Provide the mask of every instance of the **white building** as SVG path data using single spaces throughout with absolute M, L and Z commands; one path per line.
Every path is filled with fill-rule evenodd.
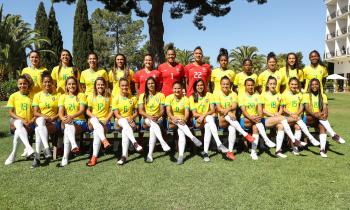
M 326 7 L 327 12 L 326 21 L 326 26 L 325 49 L 325 60 L 329 62 L 334 63 L 334 73 L 341 75 L 347 78 L 349 83 L 350 77 L 350 0 L 324 0 Z

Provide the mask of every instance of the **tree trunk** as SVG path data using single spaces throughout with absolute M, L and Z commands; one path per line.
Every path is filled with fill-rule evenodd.
M 156 66 L 165 61 L 165 57 L 163 48 L 164 46 L 164 42 L 163 38 L 164 32 L 164 27 L 162 19 L 163 10 L 164 4 L 164 0 L 151 0 L 151 3 L 152 7 L 149 13 L 149 16 L 147 21 L 148 23 L 149 28 L 150 44 L 150 52 L 154 57 L 154 62 L 155 66 Z

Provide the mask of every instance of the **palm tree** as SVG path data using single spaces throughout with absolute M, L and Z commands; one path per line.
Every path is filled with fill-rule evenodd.
M 261 54 L 258 54 L 258 48 L 254 46 L 242 46 L 238 47 L 235 47 L 237 48 L 231 50 L 230 56 L 231 60 L 230 64 L 232 65 L 234 69 L 240 71 L 242 68 L 242 64 L 244 59 L 249 58 L 253 61 L 253 68 L 254 72 L 258 73 L 262 71 L 264 69 L 266 61 L 265 56 Z
M 193 52 L 188 50 L 184 50 L 176 49 L 176 60 L 180 63 L 184 65 L 184 66 L 192 62 L 193 60 Z

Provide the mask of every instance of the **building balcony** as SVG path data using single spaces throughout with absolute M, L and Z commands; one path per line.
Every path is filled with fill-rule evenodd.
M 335 32 L 333 32 L 331 33 L 326 35 L 326 39 L 329 40 L 335 38 Z
M 349 26 L 349 28 L 347 27 L 341 27 L 343 28 L 339 28 L 341 29 L 336 31 L 336 35 L 337 37 L 343 35 L 347 34 L 350 28 Z

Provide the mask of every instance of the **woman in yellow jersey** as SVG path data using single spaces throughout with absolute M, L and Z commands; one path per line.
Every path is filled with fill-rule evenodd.
M 276 78 L 277 82 L 276 90 L 279 94 L 280 92 L 281 86 L 283 90 L 284 87 L 286 82 L 284 77 L 281 73 L 281 72 L 277 70 L 277 59 L 274 53 L 272 52 L 270 52 L 267 57 L 267 67 L 268 69 L 262 72 L 258 77 L 257 81 L 258 85 L 258 89 L 260 93 L 265 91 L 264 87 L 265 87 L 266 84 L 269 77 L 270 76 L 272 76 Z
M 47 162 L 52 156 L 49 146 L 48 141 L 49 135 L 54 135 L 59 132 L 61 127 L 58 118 L 58 102 L 60 94 L 55 92 L 53 86 L 53 81 L 49 71 L 45 71 L 42 75 L 42 83 L 43 90 L 40 92 L 34 95 L 33 103 L 32 104 L 35 118 L 36 117 L 38 118 L 36 119 L 35 138 L 36 150 L 32 168 L 40 167 L 40 161 L 41 143 L 44 148 L 44 155 Z
M 275 147 L 275 143 L 274 143 L 267 137 L 266 132 L 264 126 L 261 121 L 263 115 L 262 110 L 262 106 L 260 102 L 260 98 L 259 94 L 255 93 L 254 86 L 255 88 L 255 83 L 253 79 L 249 78 L 245 80 L 245 86 L 246 92 L 238 96 L 238 103 L 242 111 L 242 115 L 240 121 L 241 127 L 252 128 L 253 136 L 255 140 L 253 141 L 251 151 L 251 157 L 254 161 L 258 159 L 257 153 L 256 151 L 259 140 L 259 134 L 264 138 L 265 144 L 269 147 Z
M 263 120 L 265 127 L 270 128 L 275 127 L 277 128 L 276 145 L 276 155 L 282 158 L 286 158 L 287 156 L 283 154 L 281 148 L 282 148 L 282 144 L 284 137 L 284 133 L 286 132 L 288 136 L 295 145 L 301 146 L 305 146 L 306 144 L 295 139 L 294 135 L 290 127 L 286 118 L 282 114 L 283 110 L 280 108 L 281 100 L 281 94 L 277 93 L 276 89 L 277 81 L 275 77 L 270 76 L 268 79 L 265 92 L 261 94 L 260 102 L 262 106 L 264 116 Z
M 173 94 L 167 96 L 165 102 L 168 117 L 169 129 L 173 129 L 177 127 L 178 138 L 178 145 L 179 155 L 177 160 L 177 164 L 183 164 L 184 158 L 184 153 L 186 144 L 186 140 L 185 136 L 189 137 L 194 144 L 199 148 L 202 144 L 191 132 L 189 128 L 186 124 L 189 118 L 189 101 L 187 97 L 183 95 L 181 82 L 177 81 L 173 83 Z
M 93 95 L 94 84 L 97 77 L 103 77 L 108 83 L 108 75 L 106 70 L 98 67 L 98 57 L 96 53 L 90 53 L 88 56 L 88 61 L 89 69 L 84 70 L 81 74 L 80 78 L 80 82 L 81 86 L 84 91 L 86 95 L 86 96 Z
M 221 91 L 215 95 L 216 109 L 218 113 L 219 122 L 219 126 L 223 128 L 228 128 L 229 134 L 228 138 L 229 146 L 229 151 L 226 156 L 232 160 L 236 159 L 233 153 L 233 150 L 236 138 L 236 130 L 242 134 L 247 141 L 251 142 L 255 141 L 253 137 L 245 131 L 242 128 L 236 119 L 237 98 L 237 94 L 231 90 L 231 83 L 228 77 L 225 76 L 221 78 Z
M 156 81 L 153 77 L 149 77 L 146 81 L 145 93 L 143 93 L 139 96 L 138 103 L 138 109 L 140 114 L 143 118 L 141 120 L 141 126 L 146 129 L 150 128 L 149 129 L 150 134 L 149 139 L 149 151 L 146 160 L 149 163 L 153 162 L 153 152 L 157 137 L 164 151 L 166 152 L 170 151 L 170 148 L 163 138 L 161 130 L 160 125 L 162 125 L 164 113 L 164 109 L 165 97 L 163 93 L 157 91 L 157 85 Z
M 321 85 L 320 87 L 323 93 L 324 89 L 322 88 L 326 81 L 326 77 L 328 76 L 328 72 L 325 66 L 322 64 L 319 52 L 315 50 L 312 50 L 309 55 L 310 65 L 306 66 L 303 70 L 305 82 L 304 91 L 308 90 L 309 83 L 311 80 L 311 79 L 315 78 L 319 80 Z
M 219 93 L 221 90 L 221 84 L 220 86 L 221 79 L 222 77 L 227 76 L 232 84 L 235 78 L 235 71 L 231 69 L 228 69 L 228 62 L 229 58 L 227 50 L 221 47 L 220 52 L 217 58 L 217 61 L 220 65 L 221 66 L 217 68 L 212 71 L 211 76 L 211 87 L 213 91 L 214 94 Z
M 136 129 L 135 119 L 138 115 L 137 106 L 137 98 L 131 95 L 129 91 L 129 81 L 122 77 L 119 81 L 120 91 L 119 95 L 115 96 L 113 99 L 112 106 L 116 119 L 116 126 L 121 127 L 122 131 L 122 157 L 117 163 L 121 165 L 125 164 L 127 159 L 128 154 L 129 142 L 130 140 L 133 144 L 133 145 L 138 152 L 142 151 L 143 148 L 138 144 L 133 134 L 133 129 Z
M 248 78 L 250 78 L 254 80 L 256 84 L 256 82 L 258 77 L 254 72 L 253 74 L 253 64 L 251 59 L 247 58 L 243 60 L 243 71 L 239 73 L 236 75 L 233 83 L 235 88 L 239 90 L 237 91 L 238 95 L 244 93 L 245 91 L 245 80 Z
M 223 145 L 219 138 L 218 133 L 217 127 L 213 116 L 215 112 L 215 102 L 214 97 L 211 93 L 207 93 L 205 89 L 205 84 L 203 80 L 199 79 L 194 83 L 193 92 L 189 99 L 190 103 L 190 108 L 192 112 L 193 117 L 194 127 L 200 128 L 204 128 L 204 149 L 203 158 L 206 162 L 210 161 L 208 153 L 211 137 L 213 136 L 217 146 L 218 150 L 223 153 L 227 153 L 228 149 Z
M 28 86 L 29 82 L 25 76 L 21 75 L 17 80 L 17 84 L 19 91 L 12 94 L 9 99 L 7 103 L 7 107 L 9 107 L 9 114 L 11 118 L 10 127 L 11 131 L 14 131 L 13 146 L 11 153 L 5 162 L 5 165 L 10 165 L 15 161 L 16 151 L 18 143 L 18 137 L 22 141 L 25 147 L 27 158 L 35 152 L 29 143 L 28 136 L 28 132 L 31 133 L 34 129 L 34 124 L 35 118 L 33 117 L 32 104 L 32 100 L 28 97 L 29 93 Z
M 303 77 L 303 72 L 300 68 L 299 66 L 299 62 L 298 58 L 296 54 L 292 52 L 291 52 L 287 54 L 285 67 L 280 68 L 279 70 L 282 75 L 285 79 L 285 83 L 287 83 L 282 87 L 281 88 L 280 92 L 283 93 L 285 89 L 289 89 L 288 85 L 287 81 L 288 82 L 290 78 L 295 77 L 298 79 L 299 79 L 300 83 L 303 83 L 304 78 Z
M 58 104 L 59 108 L 59 117 L 62 122 L 62 127 L 64 130 L 64 136 L 63 140 L 64 146 L 64 152 L 62 160 L 60 165 L 57 166 L 62 167 L 68 165 L 68 157 L 71 150 L 74 153 L 78 153 L 79 149 L 76 142 L 75 135 L 88 130 L 87 122 L 84 115 L 85 111 L 86 104 L 86 98 L 85 94 L 79 92 L 79 86 L 78 82 L 76 78 L 71 76 L 67 78 L 66 83 L 66 93 L 60 96 Z M 70 151 L 70 146 L 72 148 Z
M 95 81 L 94 86 L 94 94 L 87 97 L 87 101 L 88 107 L 86 111 L 87 116 L 90 117 L 88 124 L 89 130 L 93 130 L 93 153 L 91 159 L 88 161 L 87 166 L 95 166 L 97 162 L 98 155 L 100 148 L 102 142 L 104 148 L 107 149 L 111 146 L 106 137 L 105 132 L 111 131 L 111 127 L 110 120 L 113 115 L 113 111 L 111 110 L 112 100 L 109 93 L 106 90 L 107 84 L 106 80 L 102 77 L 98 77 Z
M 132 88 L 134 88 L 132 78 L 133 80 L 134 72 L 134 71 L 128 68 L 127 65 L 127 61 L 125 55 L 120 53 L 116 55 L 114 61 L 114 67 L 111 71 L 110 70 L 108 75 L 109 79 L 110 87 L 113 87 L 112 93 L 112 97 L 116 95 L 119 95 L 120 90 L 119 89 L 119 82 L 120 78 L 124 78 L 128 80 L 131 87 L 130 88 L 130 93 L 132 92 Z
M 327 157 L 326 150 L 327 136 L 326 131 L 332 138 L 332 139 L 341 144 L 345 144 L 345 140 L 335 133 L 330 124 L 328 120 L 328 102 L 327 97 L 322 91 L 320 87 L 320 83 L 318 79 L 314 78 L 315 79 L 311 79 L 309 88 L 307 93 L 303 97 L 303 101 L 305 105 L 306 115 L 307 119 L 307 123 L 319 128 L 320 133 L 319 137 L 320 141 L 320 155 L 323 157 Z
M 80 76 L 80 72 L 79 71 L 73 64 L 72 56 L 69 50 L 63 49 L 61 52 L 60 57 L 60 61 L 59 65 L 53 68 L 51 74 L 52 79 L 53 79 L 56 84 L 56 89 L 58 93 L 64 94 L 65 92 L 65 87 L 66 81 L 68 77 L 73 76 L 79 80 Z
M 310 133 L 306 125 L 300 116 L 301 116 L 304 111 L 304 107 L 302 103 L 302 95 L 299 90 L 299 80 L 294 77 L 289 80 L 288 84 L 289 86 L 289 90 L 287 90 L 282 94 L 282 98 L 281 103 L 283 111 L 283 115 L 288 117 L 288 123 L 289 123 L 294 126 L 295 130 L 295 134 L 294 135 L 296 139 L 296 140 L 300 141 L 302 135 L 301 131 L 302 132 L 308 137 L 312 144 L 316 146 L 320 145 L 320 144 Z M 293 144 L 293 154 L 295 155 L 299 155 L 299 151 L 295 144 L 294 146 Z

